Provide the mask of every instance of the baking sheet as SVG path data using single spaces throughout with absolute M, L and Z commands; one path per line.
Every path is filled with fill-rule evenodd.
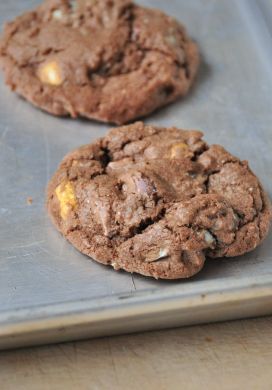
M 203 271 L 191 280 L 172 282 L 151 280 L 140 276 L 117 272 L 91 261 L 79 253 L 60 236 L 51 225 L 44 208 L 44 192 L 46 184 L 63 156 L 72 149 L 105 134 L 108 126 L 94 122 L 56 118 L 39 111 L 9 91 L 1 75 L 0 84 L 0 348 L 10 347 L 135 331 L 272 313 L 272 235 L 255 251 L 239 258 L 207 261 Z M 250 159 L 252 168 L 260 178 L 268 192 L 272 195 L 272 70 L 272 7 L 269 1 L 233 0 L 170 0 L 141 0 L 140 4 L 160 8 L 184 22 L 190 33 L 200 45 L 203 59 L 199 77 L 195 86 L 189 96 L 150 116 L 146 121 L 158 125 L 175 125 L 179 127 L 204 130 L 208 142 L 222 144 L 233 153 L 244 159 Z M 0 3 L 0 23 L 38 4 L 35 0 L 11 0 Z M 33 205 L 27 205 L 27 197 L 33 197 Z

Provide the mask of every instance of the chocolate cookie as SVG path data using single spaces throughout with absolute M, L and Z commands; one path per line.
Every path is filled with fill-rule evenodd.
M 127 0 L 47 0 L 32 12 L 28 12 L 7 24 L 0 45 L 0 57 L 6 77 L 6 82 L 10 87 L 35 105 L 55 115 L 70 115 L 74 117 L 81 116 L 106 122 L 125 123 L 137 117 L 141 117 L 187 93 L 196 75 L 199 59 L 197 46 L 188 37 L 182 25 L 172 18 L 157 10 L 140 7 Z
M 160 128 L 139 123 L 111 130 L 105 137 L 92 144 L 84 146 L 67 155 L 49 184 L 48 191 L 48 210 L 55 224 L 62 233 L 78 250 L 99 262 L 124 270 L 158 278 L 172 279 L 189 277 L 200 271 L 207 256 L 211 257 L 236 256 L 253 250 L 267 235 L 271 219 L 271 206 L 267 196 L 257 178 L 250 170 L 246 161 L 241 161 L 226 151 L 223 147 L 216 145 L 209 146 L 203 141 L 202 132 Z

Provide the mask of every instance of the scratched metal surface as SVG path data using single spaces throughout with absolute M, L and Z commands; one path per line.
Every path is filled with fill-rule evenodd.
M 217 292 L 250 290 L 254 286 L 256 293 L 265 286 L 272 301 L 272 235 L 254 252 L 238 258 L 216 261 L 207 261 L 205 268 L 199 275 L 189 281 L 161 282 L 114 271 L 91 261 L 79 253 L 60 236 L 51 225 L 44 208 L 44 192 L 46 184 L 63 156 L 72 149 L 105 134 L 107 126 L 93 122 L 55 118 L 36 109 L 6 89 L 1 75 L 0 84 L 0 335 L 10 337 L 7 329 L 15 324 L 17 335 L 24 332 L 27 321 L 39 319 L 44 321 L 65 314 L 73 315 L 79 306 L 86 312 L 103 310 L 107 320 L 107 310 L 114 309 L 116 301 L 126 310 L 124 297 L 133 297 L 130 307 L 137 306 L 137 315 L 141 317 L 141 309 L 152 295 L 154 304 L 166 299 L 170 305 L 173 298 L 179 297 L 185 301 L 183 323 L 186 322 L 186 300 L 193 296 Z M 160 125 L 174 125 L 186 128 L 204 129 L 208 142 L 223 144 L 229 150 L 243 159 L 249 159 L 253 169 L 261 179 L 270 195 L 272 195 L 272 136 L 272 74 L 271 70 L 272 54 L 271 34 L 272 30 L 272 9 L 268 1 L 234 0 L 195 0 L 187 1 L 141 0 L 141 4 L 160 8 L 182 20 L 201 47 L 203 59 L 199 78 L 193 90 L 187 98 L 172 105 L 149 117 L 147 121 Z M 35 0 L 11 0 L 0 3 L 0 24 L 40 2 Z M 121 331 L 130 331 L 130 325 L 123 324 Z M 105 327 L 105 334 L 111 334 L 111 324 Z M 26 201 L 30 195 L 33 199 L 33 205 L 27 205 Z M 144 327 L 152 328 L 152 316 Z M 194 315 L 194 322 L 198 321 L 197 308 Z M 79 337 L 79 331 L 71 337 Z M 115 316 L 113 311 L 108 318 Z

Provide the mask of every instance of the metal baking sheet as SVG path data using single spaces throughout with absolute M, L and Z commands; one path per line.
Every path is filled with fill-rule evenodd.
M 117 272 L 91 261 L 79 253 L 58 234 L 49 221 L 44 206 L 44 189 L 51 175 L 64 155 L 72 149 L 105 134 L 108 126 L 90 121 L 55 118 L 38 110 L 8 90 L 1 75 L 0 91 L 0 347 L 4 348 L 150 329 L 267 314 L 272 314 L 272 235 L 255 251 L 239 258 L 208 261 L 203 271 L 191 280 L 171 282 L 151 280 L 140 276 Z M 249 159 L 253 169 L 261 179 L 270 195 L 272 194 L 272 70 L 272 7 L 269 1 L 238 0 L 170 0 L 141 0 L 141 4 L 162 9 L 183 21 L 200 46 L 202 55 L 202 66 L 195 86 L 189 96 L 149 117 L 147 122 L 159 125 L 174 125 L 185 128 L 203 129 L 209 143 L 220 143 L 243 159 Z M 35 0 L 10 0 L 0 2 L 0 23 L 38 4 Z M 27 205 L 27 197 L 33 197 L 33 205 Z

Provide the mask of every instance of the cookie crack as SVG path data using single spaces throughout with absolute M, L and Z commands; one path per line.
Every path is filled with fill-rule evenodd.
M 127 239 L 130 239 L 136 236 L 144 233 L 146 229 L 147 229 L 151 226 L 159 222 L 164 219 L 166 212 L 166 208 L 162 208 L 156 217 L 152 218 L 151 217 L 145 218 L 143 218 L 140 222 L 138 226 L 134 227 L 133 232 L 131 236 L 127 237 Z
M 224 167 L 229 164 L 240 164 L 238 165 L 243 166 L 242 162 L 237 160 L 231 160 L 232 155 L 230 158 L 221 162 L 221 166 L 213 169 L 208 172 L 207 173 L 209 177 L 217 173 L 221 173 L 220 172 L 223 168 Z M 200 157 L 206 152 L 210 150 L 210 147 L 207 147 L 207 148 L 203 150 L 198 154 L 197 153 L 193 156 L 192 161 L 198 162 L 202 167 L 203 165 L 204 170 L 206 170 L 202 163 L 200 162 L 199 161 Z
M 136 139 L 130 139 L 123 142 L 121 144 L 118 148 L 117 152 L 123 152 L 125 147 L 136 142 L 144 140 L 150 137 L 150 135 L 145 135 L 147 136 L 140 136 Z M 120 161 L 127 157 L 131 157 L 135 163 L 135 155 L 130 156 L 125 154 L 125 155 L 119 158 L 115 159 L 111 159 L 110 163 L 111 162 L 115 162 Z M 109 156 L 113 155 L 116 151 L 114 148 L 110 148 L 109 146 L 109 142 L 107 142 L 105 148 L 106 149 L 109 151 Z M 154 131 L 151 136 L 152 136 L 159 134 L 162 130 L 163 132 L 163 128 L 154 128 Z M 148 147 L 149 145 L 148 145 L 142 150 L 145 151 Z
M 130 29 L 131 34 L 130 35 L 130 42 L 135 43 L 139 49 L 143 52 L 156 52 L 161 54 L 173 60 L 176 64 L 176 65 L 185 69 L 185 74 L 188 79 L 187 75 L 189 72 L 189 65 L 187 59 L 186 59 L 182 62 L 178 61 L 175 57 L 168 52 L 164 50 L 158 48 L 152 47 L 146 47 L 140 43 L 137 34 L 134 34 L 134 27 L 135 19 L 134 10 L 138 8 L 139 7 L 135 6 L 133 8 L 131 22 L 130 26 L 131 30 Z M 182 41 L 183 45 L 181 45 L 181 48 L 184 52 L 186 56 L 186 50 L 185 45 L 186 47 L 187 42 L 185 37 L 182 37 Z
M 107 172 L 106 171 L 106 169 L 108 165 L 112 160 L 110 153 L 110 150 L 106 147 L 102 147 L 101 150 L 103 151 L 103 155 L 100 159 L 101 165 L 102 163 L 103 173 Z
M 262 200 L 262 207 L 258 214 L 257 215 L 258 219 L 257 223 L 258 225 L 259 235 L 259 239 L 262 240 L 263 238 L 261 230 L 261 225 L 260 227 L 261 221 L 261 213 L 262 215 L 267 207 L 267 204 L 264 195 L 263 190 L 260 184 L 261 183 L 258 183 L 258 187 L 260 191 L 260 195 Z
M 257 217 L 262 213 L 265 206 L 265 203 L 263 197 L 262 189 L 259 183 L 258 184 L 258 188 L 260 192 L 260 195 L 262 199 L 262 209 L 258 210 L 255 199 L 253 195 L 249 193 L 250 198 L 251 197 L 253 204 L 254 213 L 255 215 L 246 222 L 243 221 L 244 217 L 244 216 L 241 212 L 231 205 L 231 206 L 234 211 L 239 217 L 239 226 L 242 227 L 248 224 L 248 223 L 252 223 L 255 219 Z M 208 174 L 207 180 L 204 183 L 206 187 L 206 190 L 207 194 L 212 193 L 214 192 L 209 192 L 209 186 L 210 178 L 214 175 L 221 172 L 222 168 L 230 164 L 237 164 L 243 167 L 244 166 L 242 161 L 235 161 L 227 160 L 226 162 L 222 163 L 222 167 L 218 169 L 214 170 Z M 228 201 L 229 202 L 227 198 L 226 201 Z
M 235 243 L 237 239 L 237 235 L 239 231 L 242 227 L 246 227 L 248 225 L 256 222 L 258 230 L 258 240 L 256 241 L 260 242 L 261 239 L 260 234 L 260 216 L 258 213 L 253 219 L 241 225 L 239 229 L 235 232 L 235 236 L 234 240 L 230 244 L 225 247 L 225 251 L 223 252 L 223 256 L 227 256 L 229 252 L 231 245 Z M 221 249 L 220 247 L 219 250 Z M 222 249 L 224 249 L 223 247 Z
M 125 72 L 120 72 L 116 74 L 110 75 L 102 75 L 105 80 L 124 75 L 127 75 L 138 71 L 140 68 L 143 62 L 146 57 L 146 53 L 154 52 L 155 53 L 157 52 L 170 59 L 179 67 L 184 69 L 186 79 L 190 79 L 190 69 L 189 64 L 186 57 L 183 63 L 179 61 L 172 55 L 166 51 L 153 47 L 149 48 L 142 45 L 134 34 L 134 30 L 135 16 L 133 11 L 136 6 L 129 6 L 126 10 L 130 10 L 130 14 L 128 18 L 129 27 L 129 31 L 127 40 L 122 51 L 122 52 L 117 53 L 113 62 L 113 66 L 120 62 L 124 60 L 125 54 L 125 50 L 128 46 L 128 45 L 132 43 L 136 45 L 137 50 L 141 51 L 142 57 L 136 69 L 130 69 Z M 92 72 L 92 75 L 99 75 L 99 71 L 97 72 Z M 181 46 L 182 50 L 186 53 L 186 48 L 183 46 Z M 186 41 L 183 41 L 184 45 L 186 45 Z M 103 67 L 103 63 L 100 67 Z

